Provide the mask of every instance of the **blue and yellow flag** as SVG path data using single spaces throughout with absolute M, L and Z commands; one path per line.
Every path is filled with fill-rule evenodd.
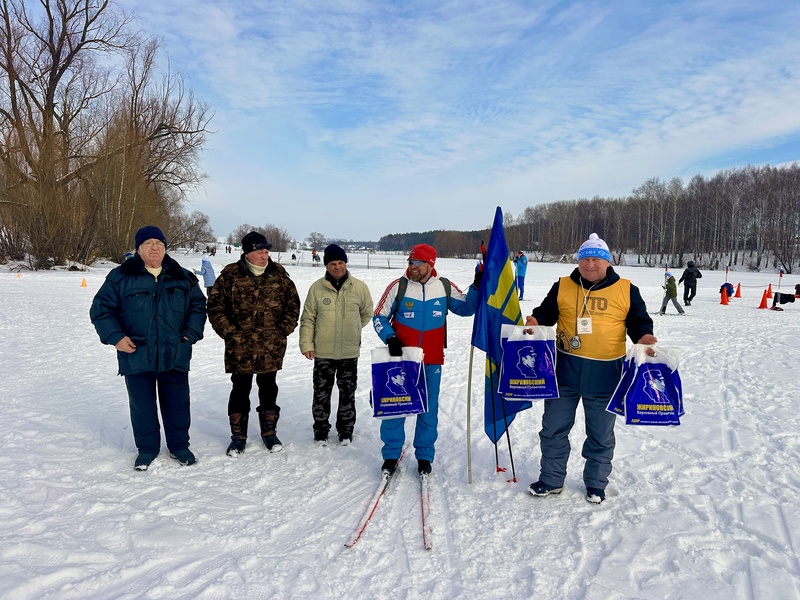
M 486 352 L 485 389 L 485 433 L 495 444 L 505 432 L 517 413 L 532 406 L 531 402 L 507 401 L 497 392 L 500 364 L 502 359 L 501 336 L 501 328 L 503 324 L 523 325 L 523 320 L 515 280 L 504 232 L 501 207 L 497 207 L 484 264 L 484 273 L 480 287 L 481 297 L 474 319 L 472 345 Z

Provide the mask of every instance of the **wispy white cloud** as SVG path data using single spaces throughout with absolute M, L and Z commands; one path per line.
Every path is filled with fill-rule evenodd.
M 168 4 L 122 1 L 140 16 L 143 29 L 162 37 L 173 67 L 185 73 L 198 95 L 216 106 L 215 129 L 203 162 L 211 177 L 196 206 L 210 215 L 217 232 L 225 233 L 241 222 L 270 220 L 300 237 L 315 229 L 333 236 L 372 238 L 394 231 L 431 228 L 475 228 L 485 226 L 495 202 L 516 213 L 532 203 L 557 199 L 625 194 L 651 177 L 691 176 L 701 164 L 706 171 L 737 166 L 719 157 L 748 155 L 747 162 L 758 163 L 759 151 L 794 140 L 800 142 L 800 42 L 795 30 L 800 18 L 800 4 L 782 1 L 748 2 L 685 1 L 633 3 L 622 0 L 557 2 L 370 2 L 366 0 L 271 2 L 236 0 L 174 0 Z M 260 217 L 265 196 L 274 200 L 267 218 Z M 391 204 L 402 207 L 390 220 Z

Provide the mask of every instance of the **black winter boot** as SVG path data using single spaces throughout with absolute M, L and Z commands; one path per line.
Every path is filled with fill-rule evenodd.
M 277 436 L 276 428 L 279 417 L 279 410 L 258 410 L 262 438 L 267 449 L 271 452 L 280 452 L 282 449 L 282 444 Z
M 225 453 L 229 456 L 236 456 L 243 453 L 245 449 L 248 430 L 249 414 L 237 413 L 229 415 L 231 434 L 231 441 Z

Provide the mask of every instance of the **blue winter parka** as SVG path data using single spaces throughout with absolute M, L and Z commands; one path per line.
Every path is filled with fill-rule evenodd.
M 120 376 L 145 372 L 188 371 L 193 344 L 202 339 L 206 316 L 206 301 L 194 274 L 183 268 L 168 255 L 163 258 L 162 271 L 157 278 L 147 271 L 141 257 L 137 254 L 109 273 L 93 300 L 90 310 L 90 317 L 102 343 L 114 346 L 127 335 L 137 347 L 134 353 L 117 352 Z

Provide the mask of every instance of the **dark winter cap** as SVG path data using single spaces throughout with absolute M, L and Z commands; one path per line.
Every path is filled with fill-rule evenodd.
M 582 244 L 578 253 L 578 259 L 579 261 L 584 258 L 599 258 L 611 262 L 611 257 L 609 249 L 605 241 L 599 238 L 599 237 L 595 232 L 589 235 L 589 239 Z
M 156 239 L 162 241 L 166 247 L 167 244 L 165 236 L 159 228 L 155 226 L 145 226 L 138 230 L 135 235 L 135 249 L 137 250 L 142 243 L 150 239 Z
M 690 261 L 687 262 L 687 267 L 692 268 L 696 267 L 695 266 L 695 262 L 690 260 Z
M 335 261 L 342 261 L 346 263 L 349 262 L 345 251 L 341 247 L 336 244 L 331 244 L 325 248 L 323 258 L 323 262 L 325 266 L 330 262 Z
M 258 250 L 264 249 L 268 250 L 272 248 L 272 244 L 268 243 L 266 237 L 260 233 L 253 231 L 251 231 L 242 238 L 242 252 L 245 254 Z
M 413 247 L 408 258 L 410 260 L 414 259 L 423 261 L 428 263 L 432 266 L 434 266 L 437 256 L 436 250 L 431 246 L 427 244 L 419 244 L 414 246 Z

